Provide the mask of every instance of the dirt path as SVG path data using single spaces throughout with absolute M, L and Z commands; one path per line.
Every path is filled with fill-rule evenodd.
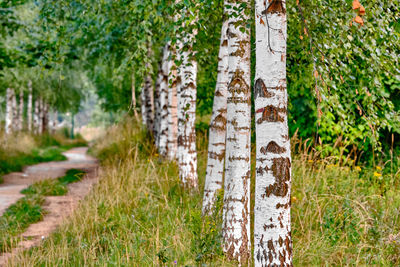
M 98 163 L 96 159 L 87 155 L 87 148 L 75 148 L 63 153 L 69 160 L 61 162 L 54 162 L 44 163 L 32 166 L 26 168 L 23 173 L 12 173 L 4 176 L 4 183 L 0 185 L 0 215 L 12 204 L 20 198 L 24 196 L 18 192 L 35 182 L 44 179 L 62 177 L 68 169 L 78 169 L 85 170 L 87 173 L 81 181 L 68 185 L 68 193 L 64 196 L 54 196 L 46 197 L 45 203 L 43 207 L 47 213 L 42 221 L 32 225 L 22 234 L 23 240 L 18 246 L 9 253 L 0 254 L 0 266 L 6 265 L 13 255 L 25 249 L 38 245 L 43 238 L 45 238 L 61 224 L 64 218 L 70 216 L 73 211 L 84 196 L 88 194 L 93 185 L 97 180 Z

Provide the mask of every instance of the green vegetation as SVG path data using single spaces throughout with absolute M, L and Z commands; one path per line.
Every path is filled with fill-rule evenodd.
M 34 183 L 34 184 L 23 190 L 20 192 L 26 195 L 31 195 L 52 196 L 58 196 L 65 195 L 68 190 L 67 185 L 81 180 L 84 174 L 82 170 L 71 169 L 66 172 L 66 175 L 57 179 L 48 179 Z
M 82 266 L 92 264 L 134 266 L 140 265 L 195 266 L 205 262 L 208 266 L 231 266 L 223 257 L 220 244 L 221 198 L 218 202 L 215 215 L 201 218 L 201 192 L 191 194 L 181 188 L 175 163 L 161 161 L 146 132 L 140 130 L 136 123 L 129 122 L 110 129 L 107 135 L 92 150 L 102 161 L 104 171 L 98 185 L 85 200 L 71 219 L 38 247 L 19 255 L 21 261 L 32 266 L 49 265 L 65 266 L 70 265 Z M 355 166 L 343 161 L 340 166 L 332 159 L 320 160 L 309 145 L 294 137 L 293 146 L 296 151 L 293 161 L 292 226 L 295 266 L 329 266 L 364 265 L 397 266 L 400 262 L 400 203 L 399 174 L 392 170 L 390 162 L 381 163 L 375 167 Z M 207 142 L 198 141 L 200 180 L 204 184 Z M 200 131 L 202 141 L 205 133 Z
M 41 207 L 44 201 L 44 196 L 58 196 L 65 195 L 68 191 L 67 185 L 71 183 L 76 182 L 82 179 L 84 172 L 79 170 L 72 169 L 67 171 L 66 175 L 57 179 L 49 179 L 37 182 L 20 192 L 26 195 L 25 196 L 9 207 L 0 218 L 0 252 L 4 252 L 12 248 L 18 243 L 20 239 L 18 235 L 22 233 L 27 229 L 29 225 L 39 221 L 42 219 L 45 212 Z

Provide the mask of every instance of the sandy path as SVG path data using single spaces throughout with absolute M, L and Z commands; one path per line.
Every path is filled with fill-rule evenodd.
M 71 215 L 81 199 L 88 194 L 93 185 L 97 180 L 98 163 L 96 159 L 87 155 L 87 148 L 75 148 L 63 153 L 69 160 L 61 162 L 54 162 L 44 163 L 28 167 L 24 171 L 24 173 L 12 173 L 4 176 L 4 184 L 0 185 L 0 215 L 4 212 L 8 206 L 16 202 L 19 198 L 24 197 L 19 192 L 34 182 L 45 179 L 63 176 L 68 169 L 78 169 L 85 170 L 87 173 L 81 181 L 68 185 L 68 193 L 64 196 L 52 196 L 46 197 L 44 207 L 47 213 L 42 221 L 31 225 L 22 235 L 23 239 L 11 252 L 0 255 L 0 266 L 6 265 L 8 261 L 12 261 L 12 256 L 23 250 L 39 244 L 42 239 L 47 237 L 52 232 L 60 225 L 65 218 Z

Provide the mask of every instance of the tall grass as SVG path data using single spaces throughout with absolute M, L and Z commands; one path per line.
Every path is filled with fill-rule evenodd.
M 135 122 L 128 121 L 120 125 L 112 127 L 104 138 L 95 145 L 91 152 L 100 158 L 103 165 L 100 182 L 67 222 L 40 246 L 15 257 L 10 264 L 14 266 L 197 266 L 231 266 L 236 264 L 227 262 L 222 255 L 220 230 L 221 216 L 221 191 L 215 215 L 202 219 L 201 214 L 201 204 L 202 192 L 185 192 L 180 187 L 176 165 L 161 159 L 155 150 L 149 137 Z M 320 159 L 307 143 L 293 137 L 293 146 L 297 152 L 293 157 L 292 216 L 292 233 L 294 245 L 294 266 L 363 266 L 367 265 L 400 266 L 400 194 L 398 174 L 385 168 L 357 166 L 352 162 L 341 162 L 340 166 L 335 159 Z M 204 184 L 207 148 L 206 135 L 203 131 L 198 139 L 200 185 Z

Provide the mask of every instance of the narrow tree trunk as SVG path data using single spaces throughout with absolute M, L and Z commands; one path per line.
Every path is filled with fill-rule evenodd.
M 145 77 L 144 86 L 142 92 L 142 117 L 147 128 L 153 135 L 154 133 L 154 92 L 153 81 L 151 75 L 151 67 L 150 62 L 152 54 L 151 48 L 149 45 L 148 50 L 148 63 L 146 63 L 147 73 Z
M 135 73 L 136 72 L 132 71 L 131 88 L 131 107 L 134 113 L 135 118 L 138 119 L 138 114 L 136 109 L 137 107 L 136 95 L 135 88 Z
M 147 122 L 146 107 L 146 103 L 145 82 L 142 87 L 141 93 L 140 98 L 141 96 L 141 108 L 142 124 L 146 126 L 147 126 Z
M 6 95 L 6 109 L 5 128 L 5 132 L 6 134 L 10 134 L 12 132 L 13 110 L 12 105 L 14 104 L 12 103 L 13 97 L 13 91 L 11 88 L 7 88 Z
M 55 112 L 54 110 L 53 116 L 52 125 L 51 129 L 52 127 L 52 134 L 55 134 L 57 128 L 58 120 L 58 114 L 57 109 Z
M 203 214 L 210 214 L 214 206 L 214 202 L 216 198 L 217 191 L 222 188 L 223 180 L 225 155 L 226 121 L 227 91 L 229 79 L 228 72 L 228 38 L 227 34 L 228 24 L 227 20 L 223 22 L 221 33 L 221 38 L 218 60 L 218 72 L 216 88 L 214 96 L 213 111 L 210 124 L 209 133 L 208 158 L 204 192 L 203 203 Z
M 21 88 L 19 96 L 19 102 L 18 119 L 18 130 L 21 131 L 23 130 L 23 120 L 24 102 L 24 94 Z
M 33 122 L 33 130 L 35 134 L 38 134 L 39 132 L 39 108 L 40 102 L 38 98 L 36 98 L 34 104 Z
M 170 86 L 168 92 L 168 158 L 172 160 L 176 159 L 177 147 L 178 118 L 177 115 L 178 91 L 181 83 L 173 57 L 169 62 L 169 82 Z M 176 54 L 176 50 L 174 47 L 172 52 Z
M 39 100 L 39 104 L 38 117 L 38 134 L 42 134 L 43 132 L 43 100 L 40 96 Z
M 49 126 L 49 106 L 45 101 L 43 104 L 43 120 L 42 129 L 42 133 L 44 133 L 48 132 Z
M 19 127 L 18 118 L 18 109 L 16 97 L 15 91 L 14 89 L 10 89 L 13 91 L 12 96 L 12 115 L 13 113 L 12 120 L 12 125 L 13 131 L 18 131 L 18 125 Z
M 160 94 L 159 99 L 160 111 L 159 134 L 158 141 L 159 153 L 163 156 L 167 156 L 168 134 L 168 89 L 169 91 L 168 82 L 168 74 L 169 70 L 168 67 L 169 53 L 170 55 L 168 43 L 164 48 L 161 68 L 162 74 L 162 79 L 160 85 Z
M 159 149 L 159 136 L 160 132 L 161 112 L 161 103 L 160 105 L 161 98 L 160 100 L 161 90 L 160 85 L 161 85 L 163 77 L 162 68 L 162 56 L 159 62 L 157 78 L 155 87 L 154 98 L 154 106 L 155 110 L 154 115 L 154 137 L 156 148 Z
M 228 24 L 229 80 L 227 100 L 227 126 L 226 141 L 224 198 L 223 217 L 223 230 L 224 250 L 228 258 L 237 260 L 243 265 L 248 265 L 250 258 L 250 149 L 251 103 L 250 74 L 250 29 L 246 27 L 249 19 L 248 15 L 250 0 L 244 0 L 239 2 L 234 1 L 230 1 L 225 5 L 229 20 Z
M 255 87 L 256 156 L 256 167 L 255 208 L 254 242 L 255 250 L 254 260 L 256 266 L 292 266 L 292 247 L 290 218 L 291 160 L 287 118 L 286 62 L 286 15 L 285 2 L 281 1 L 269 3 L 262 0 L 256 0 L 255 14 L 256 18 L 256 62 Z
M 188 35 L 183 38 L 185 47 L 182 52 L 182 58 L 183 62 L 182 67 L 182 86 L 179 94 L 178 105 L 178 162 L 180 179 L 185 187 L 194 188 L 198 188 L 197 161 L 196 138 L 195 124 L 196 116 L 197 86 L 197 62 L 194 56 L 193 43 L 197 32 L 186 34 Z
M 29 91 L 28 100 L 27 114 L 28 122 L 28 131 L 31 132 L 32 130 L 32 83 L 29 79 L 28 84 L 28 93 Z

